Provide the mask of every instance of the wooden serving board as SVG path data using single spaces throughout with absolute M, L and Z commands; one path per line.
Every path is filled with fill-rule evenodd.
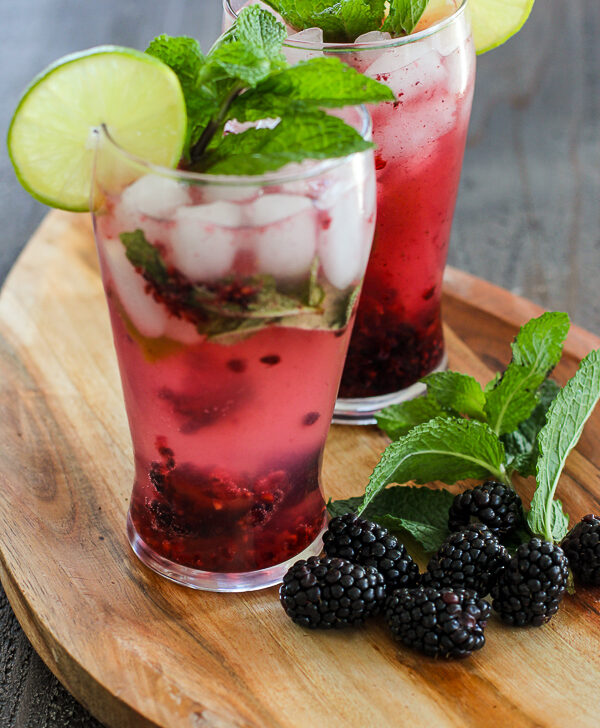
M 575 719 L 579 726 L 598 726 L 600 671 L 600 590 L 583 589 L 565 599 L 557 616 L 541 629 L 508 629 L 494 617 L 486 630 L 486 648 L 464 662 L 435 661 L 399 647 L 378 622 L 353 631 L 309 632 L 292 625 L 279 605 L 276 588 L 242 595 L 195 592 L 166 581 L 141 565 L 132 553 L 125 537 L 125 518 L 133 472 L 128 431 L 89 219 L 56 211 L 50 213 L 25 250 L 6 283 L 0 299 L 0 576 L 14 610 L 35 648 L 66 687 L 103 722 L 113 727 L 216 728 L 244 727 L 263 728 L 429 726 L 564 726 Z M 510 359 L 509 344 L 519 325 L 542 310 L 532 304 L 460 271 L 448 270 L 444 302 L 450 365 L 485 382 Z M 328 441 L 324 467 L 325 495 L 337 497 L 360 493 L 387 440 L 373 428 L 333 427 Z M 573 519 L 600 508 L 600 410 L 588 421 L 579 445 L 567 462 L 559 493 Z M 572 375 L 581 356 L 600 345 L 599 338 L 573 327 L 555 377 L 562 382 Z

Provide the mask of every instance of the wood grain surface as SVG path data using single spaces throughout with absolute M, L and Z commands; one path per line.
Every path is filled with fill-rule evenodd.
M 37 652 L 72 693 L 107 726 L 185 728 L 328 726 L 475 726 L 563 726 L 576 714 L 579 726 L 597 726 L 597 688 L 600 677 L 599 590 L 582 590 L 565 599 L 559 614 L 543 629 L 511 630 L 493 619 L 488 627 L 486 647 L 467 661 L 450 663 L 426 659 L 396 646 L 381 623 L 336 634 L 307 632 L 290 623 L 278 603 L 276 588 L 242 595 L 195 592 L 168 582 L 141 565 L 128 547 L 124 525 L 133 472 L 128 430 L 88 218 L 54 211 L 45 220 L 6 282 L 0 301 L 0 479 L 4 497 L 0 503 L 0 576 L 14 610 Z M 536 306 L 452 269 L 447 278 L 444 301 L 451 366 L 485 380 L 509 359 L 509 343 L 519 324 L 540 311 Z M 332 427 L 323 464 L 325 495 L 337 497 L 360 493 L 387 440 L 373 428 Z M 573 519 L 600 506 L 600 455 L 595 445 L 600 434 L 600 412 L 591 418 L 561 480 L 560 495 Z M 599 338 L 574 328 L 555 376 L 562 382 L 575 371 L 580 355 L 600 345 Z M 487 312 L 471 303 L 482 295 Z

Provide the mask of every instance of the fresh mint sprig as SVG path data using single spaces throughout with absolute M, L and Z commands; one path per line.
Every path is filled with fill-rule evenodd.
M 427 393 L 425 397 L 387 408 L 377 416 L 378 424 L 395 441 L 387 447 L 372 474 L 363 496 L 358 500 L 331 503 L 329 508 L 350 508 L 364 514 L 385 512 L 386 525 L 406 518 L 406 500 L 415 499 L 416 509 L 423 498 L 439 502 L 439 510 L 445 508 L 438 490 L 425 497 L 419 491 L 431 490 L 407 488 L 400 508 L 393 510 L 389 484 L 413 481 L 422 484 L 436 479 L 449 484 L 464 478 L 492 477 L 511 486 L 513 473 L 529 476 L 537 473 L 537 486 L 528 515 L 528 525 L 532 533 L 554 541 L 562 540 L 567 531 L 568 519 L 559 501 L 554 499 L 559 478 L 567 456 L 578 440 L 585 422 L 600 398 L 600 351 L 594 351 L 583 360 L 577 373 L 563 389 L 547 377 L 559 360 L 568 330 L 568 316 L 556 311 L 529 321 L 520 331 L 512 345 L 512 360 L 504 373 L 497 375 L 483 388 L 472 378 L 453 371 L 426 376 Z M 438 547 L 435 530 L 420 538 L 418 528 L 411 533 L 425 548 Z
M 528 518 L 528 524 L 533 533 L 540 535 L 549 540 L 561 541 L 568 531 L 568 516 L 564 513 L 560 501 L 554 499 L 558 481 L 568 455 L 578 442 L 584 425 L 600 398 L 600 350 L 595 350 L 583 359 L 577 372 L 556 396 L 548 411 L 546 421 L 538 436 L 539 457 L 537 461 L 537 487 L 532 500 Z
M 394 100 L 393 92 L 384 85 L 361 75 L 336 58 L 314 58 L 291 69 L 281 51 L 287 30 L 272 14 L 254 4 L 240 12 L 235 23 L 204 56 L 195 40 L 184 37 L 158 36 L 146 50 L 171 67 L 179 78 L 184 94 L 188 116 L 188 133 L 184 156 L 193 171 L 226 174 L 260 174 L 278 169 L 289 162 L 347 156 L 373 147 L 358 131 L 338 118 L 327 114 L 321 109 Z M 224 134 L 227 122 L 255 122 L 267 118 L 273 120 L 268 128 L 250 128 L 240 133 Z
M 315 27 L 322 28 L 325 42 L 349 43 L 354 42 L 357 37 L 367 32 L 379 30 L 390 32 L 394 37 L 412 33 L 428 4 L 428 0 L 266 0 L 284 19 L 288 24 L 299 30 Z
M 407 533 L 420 543 L 426 552 L 435 552 L 449 534 L 448 523 L 448 511 L 453 500 L 453 496 L 448 490 L 409 486 L 394 486 L 386 489 L 363 511 L 362 516 L 400 534 Z M 332 518 L 350 512 L 356 512 L 361 504 L 361 496 L 344 500 L 330 501 L 327 507 Z
M 411 33 L 417 25 L 427 6 L 429 0 L 390 0 L 390 6 L 389 13 L 381 30 L 389 32 L 395 36 Z
M 299 30 L 315 27 L 322 28 L 325 42 L 352 42 L 360 35 L 371 30 L 377 30 L 381 28 L 385 11 L 385 0 L 266 0 L 284 19 L 288 24 Z

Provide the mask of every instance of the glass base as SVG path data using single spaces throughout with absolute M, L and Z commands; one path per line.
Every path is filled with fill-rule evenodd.
M 300 553 L 284 562 L 261 570 L 246 572 L 218 573 L 199 570 L 180 565 L 159 555 L 144 542 L 135 528 L 128 512 L 127 521 L 127 536 L 134 552 L 145 565 L 162 576 L 178 584 L 199 590 L 222 592 L 237 592 L 252 591 L 270 587 L 280 583 L 283 577 L 290 567 L 298 560 L 320 555 L 322 551 L 322 536 L 326 528 L 326 520 L 318 537 L 305 549 Z
M 333 424 L 362 425 L 377 424 L 374 415 L 385 407 L 413 399 L 424 394 L 427 388 L 421 381 L 416 383 L 402 390 L 378 396 L 362 398 L 337 398 L 332 419 Z M 448 361 L 445 350 L 440 364 L 429 373 L 436 373 L 446 370 Z

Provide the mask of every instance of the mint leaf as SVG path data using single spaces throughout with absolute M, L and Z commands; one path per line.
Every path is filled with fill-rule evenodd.
M 448 525 L 448 512 L 454 497 L 448 490 L 437 490 L 424 487 L 404 486 L 394 486 L 382 490 L 361 515 L 383 526 L 400 536 L 408 533 L 429 553 L 437 550 L 449 534 Z M 330 501 L 327 506 L 330 514 L 334 517 L 349 512 L 356 513 L 362 501 L 361 496 L 344 500 Z
M 285 27 L 270 13 L 262 11 L 258 5 L 247 7 L 245 12 L 239 14 L 233 33 L 236 39 L 252 47 L 256 56 L 272 59 L 279 59 L 282 45 L 287 36 Z
M 387 447 L 372 474 L 366 489 L 361 511 L 365 509 L 377 494 L 390 483 L 403 483 L 409 481 L 424 483 L 435 480 L 442 480 L 449 484 L 465 478 L 482 478 L 490 474 L 495 478 L 508 483 L 504 467 L 505 453 L 503 445 L 495 433 L 486 424 L 473 420 L 438 418 L 413 428 L 410 432 Z
M 426 376 L 423 380 L 427 387 L 428 394 L 436 400 L 445 409 L 453 411 L 457 414 L 485 421 L 486 417 L 484 412 L 485 402 L 485 395 L 479 383 L 472 376 L 451 371 L 444 371 Z
M 320 159 L 339 157 L 372 148 L 373 144 L 364 140 L 359 133 L 340 119 L 316 110 L 308 114 L 282 119 L 274 129 L 260 129 L 252 128 L 240 134 L 230 134 L 223 137 L 199 161 L 198 168 L 209 173 L 224 174 L 253 175 L 275 170 L 290 162 L 299 162 L 307 158 Z
M 568 517 L 564 513 L 559 501 L 553 501 L 559 478 L 568 455 L 578 442 L 584 425 L 600 398 L 600 350 L 595 350 L 583 359 L 577 372 L 556 396 L 547 413 L 546 423 L 539 434 L 538 441 L 540 454 L 537 463 L 537 483 L 528 517 L 528 523 L 532 531 L 549 540 L 561 541 L 568 529 Z
M 561 388 L 553 380 L 547 379 L 542 384 L 539 391 L 539 402 L 528 419 L 521 423 L 515 431 L 502 435 L 501 439 L 504 444 L 507 457 L 507 467 L 509 471 L 516 471 L 525 478 L 536 474 L 536 464 L 539 452 L 537 441 L 537 437 L 546 420 L 547 410 Z
M 560 359 L 564 342 L 569 328 L 569 318 L 566 313 L 550 312 L 531 320 L 523 326 L 512 345 L 512 360 L 503 375 L 494 388 L 486 394 L 485 410 L 490 427 L 499 435 L 515 430 L 519 424 L 528 418 L 538 403 L 537 390 Z
M 390 0 L 390 7 L 389 14 L 382 28 L 383 31 L 387 31 L 396 36 L 411 33 L 418 23 L 428 3 L 428 0 Z
M 439 416 L 450 416 L 435 399 L 429 396 L 422 396 L 386 408 L 375 414 L 377 425 L 382 430 L 393 440 L 397 439 L 401 436 L 406 434 L 414 427 Z
M 174 70 L 178 77 L 184 93 L 191 91 L 194 87 L 197 79 L 199 70 L 205 61 L 198 42 L 194 39 L 186 36 L 174 37 L 164 34 L 153 39 L 145 52 L 157 58 Z
M 385 7 L 385 0 L 266 0 L 273 8 L 279 12 L 287 23 L 299 30 L 314 27 L 319 27 L 323 29 L 324 40 L 328 42 L 352 42 L 360 35 L 371 30 L 378 30 L 381 26 L 383 20 Z
M 157 58 L 170 67 L 177 75 L 181 85 L 185 101 L 188 120 L 187 140 L 184 149 L 184 157 L 189 157 L 189 147 L 196 142 L 203 129 L 209 122 L 211 118 L 219 110 L 219 99 L 214 88 L 199 83 L 199 77 L 206 64 L 206 60 L 201 51 L 198 43 L 195 39 L 183 36 L 173 37 L 166 35 L 162 35 L 155 38 L 144 52 Z
M 241 284 L 234 276 L 221 279 L 217 285 L 194 285 L 189 301 L 189 305 L 201 308 L 207 313 L 216 315 L 221 317 L 241 319 L 271 319 L 303 314 L 315 311 L 313 307 L 307 306 L 298 298 L 278 292 L 276 279 L 271 274 L 262 274 L 245 278 Z M 233 288 L 237 291 L 235 295 L 231 296 L 223 294 Z M 240 295 L 236 294 L 239 290 L 244 292 Z
M 142 230 L 137 228 L 134 232 L 125 232 L 120 234 L 119 237 L 125 248 L 126 256 L 133 266 L 140 269 L 143 273 L 145 277 L 150 279 L 160 285 L 165 285 L 168 279 L 167 267 L 163 261 L 158 250 L 148 242 Z
M 265 118 L 274 118 L 320 108 L 329 108 L 394 100 L 393 92 L 387 87 L 361 74 L 335 57 L 310 59 L 295 66 L 272 74 L 254 88 L 237 97 L 232 104 L 228 117 L 242 121 L 254 121 Z

